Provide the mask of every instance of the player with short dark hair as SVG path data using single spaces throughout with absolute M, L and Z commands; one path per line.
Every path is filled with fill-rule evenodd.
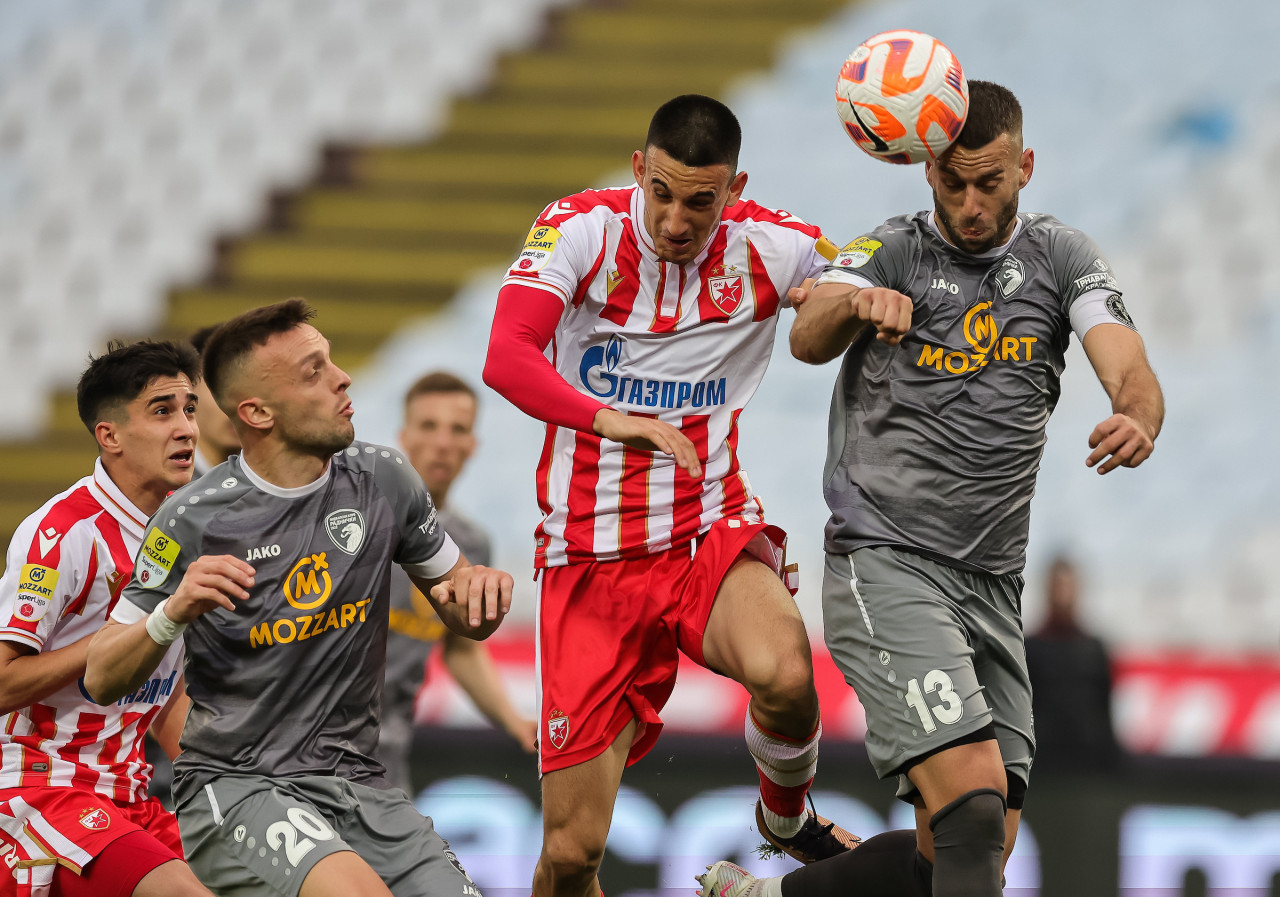
M 486 644 L 457 634 L 443 625 L 405 574 L 393 569 L 383 713 L 377 757 L 386 767 L 388 780 L 413 794 L 409 766 L 415 700 L 424 680 L 425 666 L 434 645 L 440 643 L 443 665 L 484 716 L 512 737 L 529 753 L 536 751 L 537 725 L 514 708 Z M 452 487 L 477 446 L 474 430 L 478 408 L 477 394 L 465 380 L 447 371 L 433 371 L 417 379 L 406 392 L 403 423 L 398 440 L 409 462 L 423 480 L 435 504 L 441 525 L 471 562 L 488 566 L 491 558 L 490 537 L 480 525 L 456 510 L 448 500 Z
M 99 700 L 110 700 L 137 687 L 168 644 L 181 636 L 187 644 L 186 684 L 192 701 L 175 770 L 175 801 L 191 866 L 210 887 L 224 893 L 316 896 L 469 894 L 475 889 L 450 849 L 402 793 L 389 787 L 375 758 L 385 655 L 391 562 L 402 565 L 449 627 L 467 637 L 486 638 L 510 608 L 511 576 L 469 564 L 442 528 L 428 492 L 400 452 L 354 440 L 348 377 L 330 358 L 328 341 L 310 322 L 315 313 L 303 300 L 295 299 L 246 313 L 221 325 L 205 347 L 206 370 L 215 398 L 235 423 L 244 450 L 166 500 L 153 517 L 139 570 L 90 648 L 84 687 Z
M 105 354 L 92 359 L 77 384 L 77 411 L 99 447 L 93 473 L 49 501 L 20 524 L 9 546 L 6 572 L 0 580 L 0 754 L 0 850 L 7 864 L 1 876 L 23 897 L 97 897 L 104 894 L 155 897 L 209 895 L 186 866 L 176 820 L 147 792 L 152 770 L 144 755 L 144 737 L 149 729 L 171 757 L 178 752 L 178 736 L 188 704 L 182 687 L 182 643 L 175 643 L 157 657 L 153 674 L 117 701 L 101 706 L 87 699 L 80 684 L 92 636 L 106 620 L 133 568 L 148 518 L 169 492 L 190 482 L 198 429 L 195 420 L 200 363 L 190 345 L 144 340 L 130 345 L 112 343 Z
M 1031 177 L 1035 156 L 1023 146 L 1020 105 L 1009 90 L 990 82 L 970 80 L 970 115 L 956 144 L 924 167 L 935 209 L 893 219 L 845 247 L 799 306 L 790 341 L 796 358 L 818 364 L 845 355 L 833 402 L 825 489 L 832 516 L 827 526 L 823 604 L 827 645 L 867 712 L 867 750 L 879 776 L 898 780 L 898 796 L 916 807 L 916 831 L 877 835 L 854 852 L 780 877 L 758 881 L 730 863 L 717 863 L 700 881 L 718 897 L 824 897 L 837 894 L 993 897 L 1000 893 L 1003 864 L 1013 847 L 1034 751 L 1031 704 L 1020 612 L 1030 505 L 1050 414 L 1057 402 L 1069 339 L 1074 330 L 1111 401 L 1112 413 L 1090 434 L 1087 464 L 1104 474 L 1120 466 L 1136 467 L 1150 455 L 1163 419 L 1163 396 L 1109 265 L 1090 237 L 1046 214 L 1018 213 L 1019 193 Z
M 196 448 L 195 461 L 195 475 L 200 477 L 238 451 L 241 445 L 230 418 L 218 407 L 204 378 L 195 387 L 200 400 L 197 406 L 197 422 L 201 436 Z M 190 338 L 190 342 L 198 353 L 202 353 L 209 338 L 218 326 L 211 325 L 198 329 Z
M 549 424 L 537 475 L 538 501 L 544 517 L 537 530 L 539 718 L 545 838 L 533 885 L 537 897 L 596 895 L 598 871 L 623 770 L 651 750 L 662 726 L 660 713 L 672 690 L 680 653 L 745 685 L 751 697 L 743 729 L 762 784 L 756 822 L 767 839 L 804 862 L 847 850 L 856 840 L 806 808 L 805 799 L 816 769 L 820 724 L 808 637 L 786 580 L 785 532 L 769 524 L 738 460 L 738 420 L 767 367 L 786 291 L 820 272 L 835 249 L 812 224 L 741 199 L 748 175 L 736 169 L 741 132 L 730 109 L 712 98 L 686 94 L 657 109 L 644 148 L 632 154 L 634 187 L 588 191 L 554 202 L 541 213 L 500 291 L 484 379 L 523 411 Z M 554 338 L 554 359 L 543 354 Z

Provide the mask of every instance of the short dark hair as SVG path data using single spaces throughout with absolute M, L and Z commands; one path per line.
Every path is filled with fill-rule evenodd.
M 738 156 L 741 145 L 741 128 L 737 119 L 726 105 L 710 97 L 686 93 L 663 104 L 655 113 L 651 121 L 645 143 L 646 150 L 651 147 L 661 149 L 678 162 L 689 167 L 702 167 L 725 164 L 736 174 Z
M 194 332 L 188 340 L 195 349 L 197 353 L 203 353 L 205 347 L 210 337 L 219 325 L 216 324 L 203 327 Z
M 957 139 L 957 144 L 965 149 L 974 150 L 985 146 L 1002 134 L 1007 134 L 1021 141 L 1023 118 L 1022 108 L 1016 96 L 1008 89 L 993 82 L 969 79 L 969 109 L 965 123 Z
M 219 325 L 209 337 L 203 351 L 205 381 L 217 401 L 222 404 L 226 385 L 234 368 L 256 347 L 263 345 L 274 335 L 286 332 L 313 319 L 317 312 L 302 298 L 292 298 L 282 302 L 248 311 Z
M 185 375 L 194 384 L 200 381 L 201 369 L 199 357 L 193 348 L 185 342 L 171 341 L 144 340 L 131 344 L 116 340 L 109 343 L 106 353 L 95 358 L 91 354 L 88 366 L 80 376 L 77 386 L 77 408 L 79 417 L 91 434 L 98 423 L 113 416 L 124 406 L 139 396 L 151 381 L 158 377 Z
M 406 410 L 413 399 L 422 395 L 448 393 L 462 393 L 468 395 L 478 404 L 478 397 L 474 389 L 463 379 L 447 371 L 437 370 L 428 373 L 422 376 L 409 387 L 404 399 Z

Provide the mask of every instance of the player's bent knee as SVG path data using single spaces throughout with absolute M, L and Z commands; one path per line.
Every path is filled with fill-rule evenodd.
M 546 833 L 543 848 L 543 860 L 554 872 L 557 878 L 593 877 L 603 858 L 604 852 L 604 839 L 584 837 L 565 829 Z
M 934 857 L 934 897 L 949 897 L 963 895 L 970 897 L 985 897 L 999 895 L 1005 835 L 1006 802 L 999 790 L 983 788 L 968 792 L 946 805 L 930 818 L 929 825 L 933 837 Z

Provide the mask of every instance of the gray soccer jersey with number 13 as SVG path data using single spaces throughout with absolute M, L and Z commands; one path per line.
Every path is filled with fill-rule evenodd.
M 1132 327 L 1107 263 L 1091 238 L 1046 214 L 1023 214 L 1009 247 L 978 257 L 955 249 L 931 226 L 929 211 L 892 219 L 844 248 L 819 280 L 886 287 L 905 293 L 913 301 L 912 326 L 897 348 L 878 342 L 869 329 L 848 349 L 835 390 L 824 489 L 833 513 L 826 530 L 826 550 L 835 554 L 875 545 L 904 547 L 963 567 L 999 575 L 1019 571 L 1024 567 L 1030 507 L 1048 419 L 1057 402 L 1071 327 L 1069 308 L 1081 296 L 1096 289 L 1108 292 L 1106 307 L 1116 322 Z
M 264 484 L 236 456 L 167 499 L 152 519 L 125 599 L 147 613 L 176 589 L 190 563 L 202 555 L 230 555 L 247 560 L 257 570 L 251 596 L 232 612 L 221 608 L 199 617 L 186 631 L 186 683 L 193 704 L 182 735 L 183 753 L 175 764 L 176 796 L 181 803 L 214 777 L 231 772 L 281 777 L 296 775 L 333 775 L 380 787 L 383 769 L 372 757 L 377 740 L 386 646 L 391 562 L 396 562 L 424 577 L 442 576 L 457 560 L 457 549 L 446 535 L 420 478 L 398 451 L 358 442 L 335 456 L 324 477 L 309 486 L 288 490 Z

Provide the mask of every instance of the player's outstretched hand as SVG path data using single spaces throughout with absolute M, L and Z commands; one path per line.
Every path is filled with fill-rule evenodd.
M 254 585 L 255 568 L 244 561 L 231 555 L 198 557 L 187 569 L 175 593 L 169 599 L 164 613 L 177 624 L 190 623 L 198 617 L 218 607 L 235 611 L 235 602 L 249 599 L 248 589 Z
M 696 478 L 701 476 L 701 468 L 696 449 L 691 441 L 676 427 L 654 418 L 627 415 L 611 409 L 602 409 L 595 414 L 593 430 L 597 435 L 645 451 L 657 451 L 672 456 L 678 466 Z
M 440 604 L 454 603 L 464 610 L 471 628 L 479 628 L 484 620 L 495 624 L 509 612 L 512 598 L 513 578 L 503 570 L 477 565 L 458 567 L 452 578 L 438 583 L 431 590 L 431 595 Z
M 889 345 L 898 345 L 910 328 L 913 308 L 912 301 L 909 297 L 897 291 L 881 287 L 865 287 L 856 291 L 849 300 L 852 318 L 864 321 L 875 327 L 877 331 L 876 339 Z
M 1152 438 L 1134 419 L 1125 414 L 1115 413 L 1094 428 L 1089 438 L 1089 445 L 1093 450 L 1086 460 L 1087 467 L 1098 465 L 1098 474 L 1104 474 L 1120 466 L 1132 468 L 1137 467 L 1151 455 L 1154 447 Z

